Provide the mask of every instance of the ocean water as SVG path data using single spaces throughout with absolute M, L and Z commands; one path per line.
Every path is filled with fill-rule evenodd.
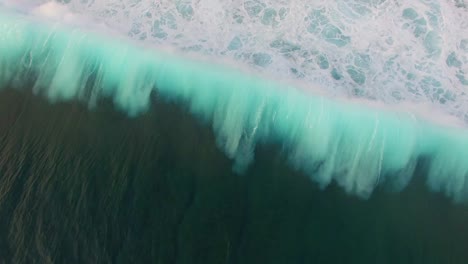
M 468 9 L 463 1 L 313 1 L 162 1 L 0 1 L 0 220 L 0 260 L 6 263 L 431 263 L 467 263 L 468 207 L 468 149 L 466 88 L 468 80 Z

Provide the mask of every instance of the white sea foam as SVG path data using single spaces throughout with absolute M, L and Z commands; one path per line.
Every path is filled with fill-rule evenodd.
M 331 1 L 249 0 L 232 1 L 194 0 L 130 0 L 126 1 L 106 0 L 84 0 L 50 1 L 42 0 L 22 1 L 2 0 L 5 5 L 15 6 L 40 16 L 72 23 L 86 23 L 99 24 L 129 37 L 157 47 L 171 47 L 189 53 L 202 55 L 220 61 L 235 61 L 254 72 L 272 76 L 277 79 L 292 82 L 306 89 L 320 90 L 334 96 L 349 98 L 363 98 L 393 104 L 402 102 L 430 106 L 431 111 L 446 113 L 468 122 L 468 8 L 463 0 L 443 1 L 438 0 L 402 1 L 378 0 Z
M 66 11 L 56 3 L 52 4 L 41 1 L 29 1 L 29 6 L 36 2 L 35 13 L 68 20 L 77 14 L 101 22 L 127 36 L 155 46 L 173 47 L 188 53 L 201 54 L 215 59 L 236 61 L 243 65 L 248 65 L 250 70 L 269 75 L 281 80 L 294 81 L 307 89 L 321 90 L 335 96 L 371 99 L 389 104 L 402 103 L 417 103 L 456 116 L 459 120 L 468 120 L 468 10 L 463 0 L 421 0 L 417 1 L 357 0 L 352 1 L 262 0 L 217 1 L 211 0 L 130 0 L 126 1 L 106 0 L 69 0 L 65 5 Z

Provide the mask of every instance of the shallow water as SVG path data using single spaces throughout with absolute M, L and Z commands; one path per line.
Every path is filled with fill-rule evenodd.
M 36 13 L 73 23 L 88 21 L 99 22 L 129 38 L 157 47 L 170 47 L 192 54 L 199 54 L 220 61 L 233 60 L 235 65 L 247 65 L 248 71 L 262 73 L 280 80 L 296 80 L 304 89 L 324 91 L 334 96 L 363 98 L 391 104 L 402 102 L 416 102 L 429 104 L 431 110 L 436 109 L 467 121 L 468 101 L 466 94 L 468 87 L 468 4 L 462 0 L 418 0 L 414 1 L 364 0 L 321 0 L 317 1 L 297 0 L 242 0 L 238 1 L 186 0 L 159 0 L 155 1 L 135 0 L 130 1 L 98 0 L 93 1 L 71 0 L 61 9 L 46 5 Z

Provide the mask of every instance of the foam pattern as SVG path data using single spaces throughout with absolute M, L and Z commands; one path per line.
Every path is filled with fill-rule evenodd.
M 186 59 L 119 39 L 78 29 L 44 22 L 11 12 L 0 11 L 0 87 L 23 87 L 29 81 L 34 92 L 46 96 L 51 102 L 77 100 L 88 103 L 92 109 L 102 98 L 111 98 L 117 107 L 134 117 L 159 100 L 169 100 L 184 105 L 203 122 L 211 124 L 216 136 L 218 146 L 235 162 L 234 169 L 241 173 L 253 161 L 256 145 L 262 143 L 279 145 L 292 166 L 304 172 L 321 186 L 326 187 L 334 180 L 347 191 L 367 198 L 379 183 L 387 182 L 400 189 L 407 185 L 414 173 L 418 160 L 427 159 L 427 183 L 432 190 L 443 192 L 457 201 L 466 200 L 468 192 L 468 136 L 465 129 L 437 126 L 406 112 L 376 109 L 353 103 L 334 100 L 272 81 L 206 62 Z
M 254 70 L 286 79 L 299 80 L 309 86 L 319 87 L 333 95 L 357 97 L 386 102 L 391 104 L 399 102 L 425 102 L 468 122 L 468 8 L 465 0 L 417 0 L 413 1 L 391 0 L 230 0 L 159 0 L 155 1 L 141 0 L 118 1 L 114 0 L 64 0 L 72 12 L 88 15 L 105 23 L 131 38 L 161 46 L 171 46 L 187 52 L 234 60 L 250 66 Z

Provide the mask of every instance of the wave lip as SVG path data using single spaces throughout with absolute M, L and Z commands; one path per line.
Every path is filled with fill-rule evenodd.
M 251 76 L 209 63 L 189 60 L 169 54 L 141 47 L 75 28 L 69 28 L 34 20 L 9 12 L 2 12 L 0 18 L 0 87 L 23 87 L 25 82 L 30 82 L 34 92 L 45 96 L 51 101 L 81 100 L 93 108 L 102 97 L 112 98 L 116 106 L 132 116 L 142 113 L 153 103 L 152 94 L 157 94 L 158 98 L 175 101 L 188 107 L 192 114 L 211 124 L 217 138 L 217 144 L 235 163 L 234 169 L 242 173 L 253 160 L 256 144 L 277 144 L 283 147 L 288 160 L 296 168 L 305 172 L 323 188 L 333 180 L 349 192 L 367 198 L 379 183 L 388 182 L 401 189 L 407 186 L 420 159 L 427 160 L 427 183 L 432 190 L 443 192 L 457 201 L 466 201 L 468 189 L 467 179 L 468 175 L 468 137 L 464 129 L 439 126 L 408 113 L 371 108 L 361 105 L 342 102 L 304 92 L 294 87 Z

